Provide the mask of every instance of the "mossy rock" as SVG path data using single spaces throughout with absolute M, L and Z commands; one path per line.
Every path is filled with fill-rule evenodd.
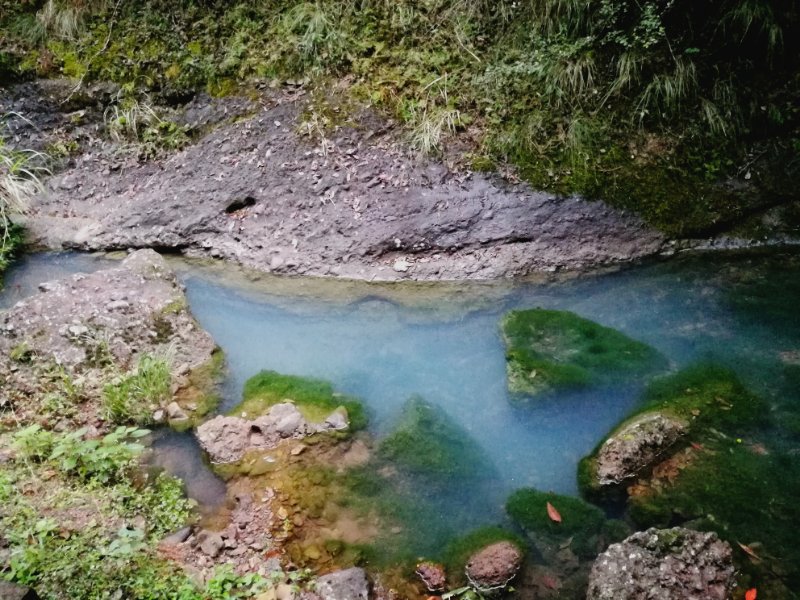
M 475 553 L 487 546 L 502 541 L 507 541 L 516 546 L 524 555 L 526 547 L 524 540 L 518 535 L 500 527 L 494 526 L 485 526 L 470 532 L 465 535 L 455 538 L 448 542 L 440 558 L 447 571 L 448 577 L 456 577 L 463 572 L 468 559 Z
M 796 534 L 800 520 L 800 456 L 774 453 L 761 446 L 731 438 L 722 438 L 714 442 L 707 442 L 702 448 L 689 450 L 693 459 L 676 472 L 674 478 L 667 477 L 637 488 L 629 499 L 629 516 L 641 527 L 672 525 L 676 523 L 687 523 L 697 529 L 714 531 L 733 545 L 738 565 L 743 571 L 748 587 L 762 588 L 777 576 L 790 589 L 800 589 L 800 547 L 797 543 Z M 736 544 L 748 544 L 762 560 L 753 562 Z
M 289 400 L 295 403 L 300 411 L 307 420 L 313 422 L 321 422 L 341 405 L 347 410 L 350 423 L 350 431 L 357 431 L 366 428 L 367 418 L 363 405 L 358 399 L 335 392 L 331 384 L 323 380 L 282 374 L 265 370 L 252 377 L 245 383 L 242 402 L 230 411 L 231 415 L 247 414 L 249 418 L 264 414 L 271 406 Z
M 665 366 L 667 361 L 656 350 L 617 331 L 581 317 L 571 312 L 540 309 L 510 311 L 503 319 L 502 330 L 506 346 L 508 385 L 509 391 L 518 398 L 535 397 L 559 390 L 584 388 L 594 385 L 608 384 L 626 378 L 645 375 Z
M 472 440 L 469 433 L 451 421 L 442 410 L 418 396 L 414 396 L 405 403 L 399 420 L 393 431 L 380 443 L 379 452 L 383 458 L 404 470 L 413 474 L 446 479 L 474 479 L 486 474 L 489 466 L 480 449 Z

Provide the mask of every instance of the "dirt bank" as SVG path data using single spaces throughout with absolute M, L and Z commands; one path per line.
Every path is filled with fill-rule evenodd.
M 636 218 L 599 203 L 576 198 L 559 198 L 479 173 L 450 170 L 440 163 L 411 156 L 397 138 L 391 125 L 367 110 L 319 137 L 299 135 L 307 96 L 296 87 L 264 93 L 254 100 L 200 98 L 174 112 L 177 120 L 207 132 L 182 151 L 147 162 L 125 154 L 103 139 L 102 106 L 112 95 L 105 90 L 96 98 L 83 99 L 82 119 L 95 115 L 95 125 L 75 127 L 75 97 L 63 105 L 56 96 L 67 91 L 52 85 L 29 84 L 6 95 L 5 107 L 23 113 L 33 124 L 16 123 L 32 140 L 76 130 L 84 139 L 80 153 L 50 182 L 48 192 L 34 202 L 26 223 L 34 240 L 46 246 L 101 250 L 149 247 L 188 255 L 221 258 L 268 272 L 373 279 L 486 279 L 562 269 L 581 269 L 636 260 L 662 252 L 666 239 Z

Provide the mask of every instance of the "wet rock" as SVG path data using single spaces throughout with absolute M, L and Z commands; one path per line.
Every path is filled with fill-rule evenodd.
M 30 588 L 21 586 L 8 582 L 0 580 L 0 600 L 39 600 L 40 597 Z
M 167 416 L 170 421 L 187 421 L 189 417 L 182 407 L 176 402 L 172 402 L 168 404 L 165 410 Z
M 591 571 L 587 600 L 672 600 L 679 598 L 686 600 L 723 600 L 728 599 L 735 582 L 731 548 L 714 533 L 699 532 L 681 528 L 663 530 L 653 529 L 636 533 L 620 543 L 612 545 L 596 559 Z
M 202 552 L 213 559 L 218 556 L 225 546 L 223 539 L 219 533 L 206 530 L 202 530 L 197 536 L 196 542 Z
M 369 586 L 366 574 L 363 569 L 357 567 L 331 573 L 318 578 L 316 586 L 316 593 L 324 600 L 367 600 L 369 592 Z
M 420 578 L 430 592 L 440 592 L 444 590 L 446 585 L 446 575 L 444 567 L 440 564 L 427 561 L 418 564 L 415 572 Z
M 301 439 L 313 433 L 342 429 L 342 420 L 319 424 L 309 423 L 293 403 L 285 402 L 271 406 L 266 414 L 251 420 L 240 417 L 218 416 L 197 427 L 196 436 L 201 446 L 209 455 L 212 462 L 222 464 L 235 462 L 241 459 L 248 450 L 266 450 L 274 448 L 284 439 Z M 349 425 L 345 420 L 344 429 Z
M 343 407 L 338 408 L 326 418 L 325 425 L 334 430 L 346 430 L 349 426 L 349 422 L 347 410 Z
M 687 431 L 687 424 L 680 420 L 658 413 L 645 413 L 617 430 L 601 447 L 597 455 L 596 472 L 597 484 L 601 486 L 618 484 L 625 480 L 636 476 L 639 472 L 655 463 L 657 459 L 673 446 Z
M 506 541 L 501 541 L 488 546 L 471 556 L 466 566 L 466 574 L 472 585 L 479 589 L 495 589 L 505 587 L 516 575 L 522 565 L 522 552 L 513 544 Z

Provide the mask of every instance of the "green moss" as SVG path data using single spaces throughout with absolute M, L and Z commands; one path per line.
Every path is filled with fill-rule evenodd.
M 551 492 L 543 492 L 530 488 L 524 488 L 513 492 L 506 502 L 506 511 L 513 520 L 535 539 L 570 540 L 570 546 L 574 552 L 580 556 L 592 556 L 604 548 L 608 542 L 605 534 L 617 535 L 617 528 L 606 526 L 606 518 L 602 510 L 578 498 L 556 494 Z M 548 502 L 557 510 L 562 519 L 560 523 L 553 521 L 548 514 L 547 506 Z
M 19 227 L 12 224 L 7 231 L 0 229 L 0 291 L 3 286 L 3 275 L 22 245 L 24 240 L 23 230 Z
M 526 547 L 524 540 L 519 536 L 500 527 L 492 526 L 487 526 L 475 530 L 465 535 L 455 538 L 448 542 L 441 556 L 442 562 L 450 576 L 454 576 L 464 571 L 465 565 L 472 554 L 491 544 L 503 541 L 508 541 L 515 545 L 520 551 L 524 552 Z
M 505 341 L 509 390 L 516 395 L 526 397 L 542 395 L 556 390 L 586 387 L 592 385 L 608 383 L 624 378 L 645 374 L 665 365 L 665 359 L 656 351 L 647 345 L 632 339 L 617 331 L 565 311 L 532 309 L 510 312 L 503 318 L 502 329 Z
M 472 440 L 467 432 L 451 421 L 441 409 L 418 396 L 414 396 L 405 403 L 398 422 L 393 431 L 380 444 L 379 452 L 383 458 L 411 473 L 438 478 L 471 479 L 485 475 L 488 465 L 482 453 Z
M 725 438 L 714 443 L 708 442 L 688 467 L 681 470 L 674 480 L 654 490 L 631 496 L 629 514 L 639 526 L 661 526 L 689 522 L 696 528 L 715 531 L 733 545 L 738 562 L 752 580 L 751 584 L 760 587 L 779 572 L 790 589 L 800 589 L 800 549 L 796 542 L 797 525 L 800 521 L 800 460 L 797 456 L 774 453 L 764 454 L 737 440 Z M 754 565 L 737 547 L 737 541 L 755 547 L 765 561 Z
M 367 424 L 367 417 L 361 402 L 355 398 L 335 392 L 331 384 L 323 380 L 282 374 L 272 371 L 263 371 L 249 379 L 245 384 L 242 402 L 230 411 L 230 415 L 245 413 L 250 417 L 264 414 L 271 406 L 289 400 L 293 401 L 308 420 L 314 422 L 321 422 L 340 406 L 346 407 L 350 423 L 350 431 L 357 431 L 365 428 Z
M 712 428 L 733 434 L 766 422 L 769 408 L 765 401 L 748 390 L 731 370 L 713 363 L 701 362 L 683 369 L 677 373 L 654 380 L 646 390 L 642 404 L 635 413 L 657 411 L 672 415 L 689 422 L 693 437 L 702 437 Z

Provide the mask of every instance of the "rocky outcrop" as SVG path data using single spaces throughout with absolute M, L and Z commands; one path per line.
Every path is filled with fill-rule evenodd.
M 369 584 L 364 570 L 360 568 L 351 568 L 344 570 L 335 572 L 319 577 L 315 588 L 316 594 L 324 600 L 367 600 L 369 593 Z
M 141 250 L 131 254 L 117 267 L 88 274 L 77 274 L 60 281 L 41 284 L 39 293 L 21 301 L 0 317 L 0 395 L 16 409 L 18 417 L 36 417 L 38 412 L 34 400 L 56 391 L 84 404 L 74 417 L 77 423 L 93 423 L 99 416 L 103 387 L 109 380 L 109 369 L 124 373 L 135 369 L 140 358 L 145 355 L 165 357 L 171 368 L 173 389 L 188 386 L 192 371 L 211 362 L 216 343 L 198 325 L 188 310 L 183 290 L 161 256 L 151 250 Z
M 507 541 L 502 541 L 487 546 L 470 557 L 465 570 L 468 579 L 473 586 L 480 590 L 498 589 L 504 587 L 515 577 L 521 566 L 523 555 L 517 546 Z
M 634 477 L 646 468 L 651 466 L 688 431 L 688 425 L 683 421 L 657 412 L 643 414 L 624 425 L 604 442 L 597 454 L 596 463 L 596 484 L 600 486 L 614 485 Z
M 208 454 L 211 461 L 218 464 L 238 462 L 248 450 L 266 450 L 274 448 L 284 439 L 299 439 L 315 433 L 345 430 L 348 426 L 346 411 L 337 408 L 323 423 L 312 423 L 306 420 L 296 406 L 290 402 L 284 402 L 271 407 L 266 414 L 251 420 L 239 417 L 225 416 L 218 416 L 197 427 L 196 436 L 201 446 Z
M 341 276 L 362 279 L 485 279 L 560 269 L 575 269 L 629 261 L 661 252 L 666 239 L 637 218 L 599 202 L 538 192 L 479 173 L 451 171 L 442 164 L 413 157 L 392 132 L 392 126 L 365 110 L 356 126 L 338 128 L 321 143 L 301 137 L 296 131 L 304 109 L 291 92 L 274 91 L 255 102 L 226 101 L 223 119 L 208 98 L 199 98 L 170 118 L 202 130 L 218 122 L 217 127 L 193 145 L 170 157 L 144 162 L 108 149 L 109 142 L 89 138 L 90 128 L 82 133 L 81 147 L 88 151 L 72 160 L 70 167 L 52 179 L 49 193 L 35 201 L 26 224 L 31 236 L 47 246 L 89 249 L 168 248 L 191 255 L 224 258 L 260 270 L 278 273 Z M 70 122 L 70 115 L 60 115 L 58 97 L 35 103 L 36 94 L 52 96 L 59 91 L 28 83 L 6 103 L 48 130 L 48 123 Z M 250 109 L 256 114 L 225 125 L 221 122 Z M 21 119 L 16 129 L 28 132 Z
M 733 587 L 735 570 L 733 565 L 731 547 L 713 534 L 679 528 L 663 530 L 652 529 L 634 534 L 622 542 L 611 546 L 597 558 L 592 568 L 586 600 L 673 600 L 677 598 L 684 600 L 728 600 Z

